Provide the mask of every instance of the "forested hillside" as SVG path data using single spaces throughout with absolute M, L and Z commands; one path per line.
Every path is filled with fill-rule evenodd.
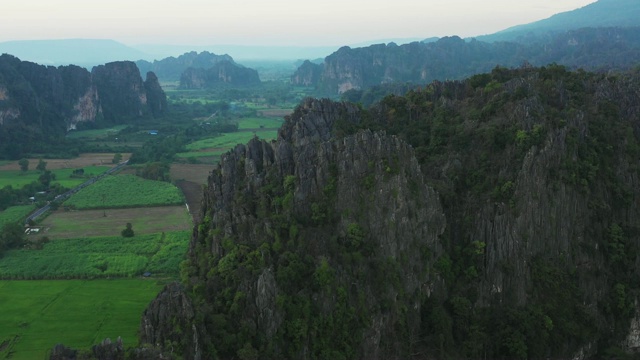
M 188 262 L 183 268 L 183 287 L 169 286 L 144 313 L 141 330 L 143 343 L 166 344 L 187 358 L 339 358 L 386 359 L 469 358 L 618 358 L 626 351 L 636 351 L 638 276 L 640 122 L 640 72 L 611 75 L 567 71 L 563 66 L 553 66 L 512 70 L 500 68 L 464 81 L 434 83 L 401 96 L 390 96 L 368 110 L 344 103 L 306 99 L 285 122 L 275 143 L 254 140 L 227 153 L 209 178 L 201 219 L 191 242 Z

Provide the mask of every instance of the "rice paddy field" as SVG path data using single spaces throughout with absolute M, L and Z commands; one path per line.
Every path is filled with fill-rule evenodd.
M 62 342 L 67 346 L 80 349 L 87 349 L 108 337 L 115 341 L 120 335 L 126 347 L 137 345 L 137 333 L 142 312 L 161 289 L 163 284 L 154 280 L 137 278 L 135 279 L 87 280 L 65 280 L 49 281 L 41 280 L 19 281 L 0 281 L 0 359 L 24 360 L 45 359 L 49 351 L 58 343 Z
M 94 189 L 94 195 L 84 194 L 86 203 L 115 206 L 121 205 L 127 208 L 72 211 L 58 210 L 38 224 L 44 232 L 28 237 L 31 242 L 46 236 L 51 239 L 40 250 L 22 249 L 6 251 L 0 259 L 0 279 L 0 295 L 0 359 L 44 359 L 55 344 L 62 342 L 67 346 L 85 350 L 107 338 L 116 339 L 121 336 L 126 347 L 136 345 L 141 314 L 165 283 L 178 277 L 180 263 L 185 257 L 193 224 L 180 191 L 172 184 L 145 180 L 132 175 L 124 176 L 114 175 L 97 182 L 84 190 Z M 11 207 L 0 213 L 0 223 L 19 221 L 35 207 L 33 205 Z M 132 223 L 136 236 L 124 239 L 119 233 L 128 222 Z M 109 189 L 114 196 L 96 197 Z M 180 205 L 149 207 L 154 204 L 162 205 L 166 203 L 176 203 Z M 152 273 L 150 278 L 140 276 L 147 272 Z M 136 204 L 145 204 L 142 208 L 130 207 Z M 110 188 L 108 179 L 116 179 Z

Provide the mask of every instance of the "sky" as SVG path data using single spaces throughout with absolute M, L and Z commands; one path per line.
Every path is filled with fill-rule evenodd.
M 454 35 L 469 37 L 492 33 L 512 26 L 540 20 L 560 12 L 572 10 L 595 2 L 595 0 L 351 0 L 155 0 L 105 0 L 101 1 L 73 0 L 14 0 L 2 5 L 0 12 L 0 41 L 58 39 L 112 39 L 128 45 L 151 44 L 200 45 L 233 44 L 237 45 L 326 46 L 353 44 L 379 39 L 440 37 Z

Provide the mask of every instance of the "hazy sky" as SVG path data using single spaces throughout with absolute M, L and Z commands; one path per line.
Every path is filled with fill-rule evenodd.
M 546 18 L 556 13 L 575 9 L 594 2 L 594 0 L 353 0 L 154 0 L 9 0 L 0 8 L 0 41 L 46 39 L 81 38 L 113 39 L 130 45 L 152 43 L 196 45 L 231 44 L 256 45 L 332 45 L 352 44 L 369 40 L 396 38 L 424 38 L 436 36 L 458 35 L 464 37 L 492 33 L 514 25 L 526 23 Z

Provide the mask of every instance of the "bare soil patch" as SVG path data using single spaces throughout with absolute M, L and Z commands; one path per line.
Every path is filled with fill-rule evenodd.
M 293 109 L 270 109 L 266 110 L 260 110 L 259 113 L 266 117 L 279 117 L 277 118 L 283 117 L 289 115 L 293 113 Z
M 199 223 L 201 219 L 200 218 L 200 212 L 202 204 L 203 194 L 203 190 L 202 185 L 194 182 L 182 180 L 175 183 L 180 188 L 185 196 L 187 203 L 189 206 L 189 211 L 193 219 L 194 223 Z
M 47 169 L 51 170 L 71 168 L 75 169 L 90 166 L 98 166 L 103 165 L 107 166 L 112 165 L 112 160 L 114 156 L 114 153 L 85 153 L 76 158 L 70 159 L 44 159 L 47 163 Z M 19 171 L 20 167 L 17 161 L 0 166 L 0 170 L 8 170 Z M 30 169 L 35 168 L 39 161 L 39 159 L 28 159 Z M 129 153 L 123 153 L 123 161 L 128 159 L 132 155 Z
M 170 174 L 171 178 L 175 181 L 182 180 L 193 182 L 197 184 L 207 184 L 209 173 L 215 168 L 211 165 L 207 164 L 182 164 L 174 163 L 171 165 Z
M 45 229 L 36 236 L 46 236 L 52 239 L 79 238 L 94 236 L 118 236 L 127 223 L 131 223 L 136 234 L 145 234 L 156 233 L 166 231 L 189 230 L 194 226 L 187 212 L 186 205 L 178 206 L 148 207 L 139 208 L 71 211 L 58 210 L 43 220 L 40 226 Z

